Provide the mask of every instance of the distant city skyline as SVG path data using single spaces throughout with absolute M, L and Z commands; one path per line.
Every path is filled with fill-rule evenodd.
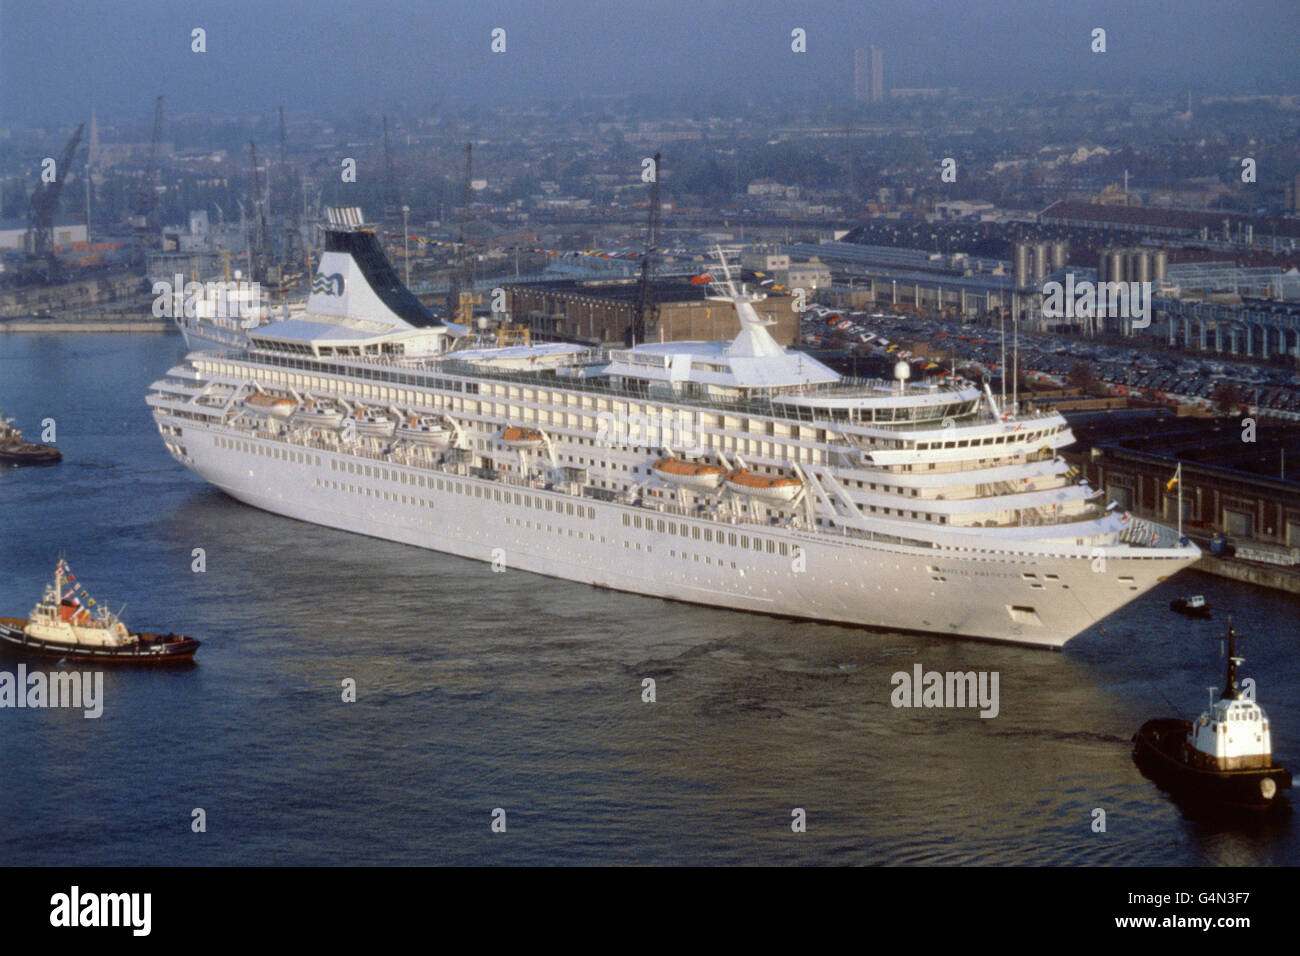
M 137 0 L 91 5 L 65 0 L 35 6 L 0 0 L 0 124 L 64 124 L 86 117 L 93 102 L 103 124 L 149 114 L 152 98 L 162 92 L 173 112 L 256 113 L 276 108 L 330 115 L 379 110 L 433 113 L 450 104 L 496 105 L 563 102 L 607 92 L 707 103 L 758 97 L 852 102 L 852 89 L 844 82 L 856 49 L 876 47 L 890 55 L 889 86 L 900 88 L 958 88 L 980 91 L 1088 89 L 1181 89 L 1191 84 L 1208 91 L 1300 92 L 1294 49 L 1300 48 L 1300 23 L 1292 5 L 1274 0 L 1248 0 L 1230 7 L 1202 0 L 1172 6 L 1152 0 L 1082 3 L 1049 7 L 1028 0 L 892 2 L 870 8 L 836 0 L 799 11 L 772 0 L 739 5 L 645 4 L 614 0 L 595 6 L 563 0 L 539 8 L 491 0 L 472 5 L 386 0 L 359 9 L 341 0 L 224 0 L 197 0 L 184 4 Z M 1090 51 L 1091 31 L 1099 26 L 1107 31 L 1107 53 Z M 806 31 L 806 53 L 791 50 L 794 29 Z M 191 51 L 194 29 L 204 29 L 205 53 Z M 505 53 L 492 53 L 494 29 L 504 30 Z

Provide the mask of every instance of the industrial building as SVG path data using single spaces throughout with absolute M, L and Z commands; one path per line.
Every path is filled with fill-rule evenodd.
M 849 242 L 827 242 L 818 244 L 793 244 L 781 247 L 791 258 L 816 259 L 834 270 L 836 285 L 829 291 L 818 290 L 818 296 L 832 302 L 843 298 L 843 304 L 863 308 L 872 304 L 909 307 L 940 312 L 951 310 L 962 316 L 986 315 L 1005 308 L 1018 316 L 1041 300 L 1041 290 L 1017 287 L 1009 262 L 960 254 L 929 253 L 922 250 L 866 245 Z
M 622 343 L 630 332 L 635 312 L 638 282 L 631 278 L 623 280 L 563 280 L 504 285 L 507 317 L 513 322 L 527 325 L 535 334 L 596 343 Z M 649 283 L 645 339 L 653 341 L 730 340 L 739 330 L 731 305 L 707 300 L 708 284 L 693 284 L 688 278 L 662 278 Z M 769 332 L 783 345 L 795 345 L 799 336 L 799 319 L 789 295 L 774 292 L 766 299 L 755 303 L 756 311 L 776 322 Z
M 1184 530 L 1205 536 L 1223 532 L 1240 546 L 1252 541 L 1270 548 L 1300 548 L 1300 448 L 1300 428 L 1262 419 L 1251 434 L 1239 420 L 1180 418 L 1166 412 L 1155 416 L 1097 416 L 1071 423 L 1086 451 L 1065 453 L 1065 457 L 1082 470 L 1092 486 L 1102 491 L 1107 502 L 1135 515 L 1176 525 L 1180 484 Z M 1170 486 L 1181 461 L 1181 482 Z
M 1279 356 L 1300 357 L 1300 301 L 1279 301 L 1245 298 L 1238 303 L 1157 298 L 1154 305 L 1158 328 L 1167 328 L 1168 344 L 1192 350 L 1208 351 L 1266 360 Z
M 1046 282 L 1064 282 L 1072 272 L 1075 283 L 1151 283 L 1150 324 L 1144 334 L 1164 336 L 1172 346 L 1266 359 L 1282 354 L 1300 357 L 1300 270 L 1277 267 L 1243 268 L 1228 262 L 1170 263 L 1168 250 L 1150 246 L 1104 246 L 1095 252 L 1095 266 L 1071 263 L 1071 244 L 1059 240 L 1012 243 L 1010 260 L 849 242 L 785 245 L 780 250 L 792 258 L 818 258 L 833 266 L 835 286 L 816 289 L 820 301 L 849 308 L 900 307 L 967 317 L 991 316 L 1002 312 L 1041 332 L 1073 327 L 1088 333 L 1137 334 L 1144 326 L 1128 313 L 1091 317 L 1043 315 L 1043 292 Z
M 52 240 L 55 251 L 80 243 L 87 243 L 87 228 L 84 222 L 79 222 L 67 216 L 54 216 L 52 224 Z M 23 251 L 25 239 L 31 224 L 25 219 L 15 219 L 0 220 L 0 249 Z
M 1126 231 L 1144 235 L 1219 241 L 1229 245 L 1255 246 L 1278 252 L 1293 251 L 1300 248 L 1300 220 L 1247 216 L 1234 213 L 1224 213 L 1060 201 L 1044 209 L 1038 217 L 1041 224 Z

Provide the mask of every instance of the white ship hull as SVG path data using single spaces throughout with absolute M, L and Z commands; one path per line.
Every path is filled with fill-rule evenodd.
M 386 480 L 333 469 L 329 461 L 357 463 L 356 456 L 319 449 L 296 450 L 306 461 L 281 460 L 272 454 L 284 444 L 226 432 L 264 454 L 214 446 L 214 433 L 191 426 L 185 431 L 186 464 L 201 477 L 242 502 L 291 518 L 488 562 L 503 561 L 506 568 L 656 597 L 739 610 L 885 629 L 920 631 L 1056 648 L 1196 559 L 1194 550 L 1178 562 L 1170 550 L 1142 549 L 1141 556 L 1108 558 L 1101 572 L 1092 556 L 1008 555 L 1002 558 L 956 556 L 927 549 L 747 524 L 722 525 L 724 531 L 763 540 L 763 551 L 623 526 L 624 515 L 719 530 L 717 521 L 695 521 L 624 504 L 574 496 L 410 466 L 379 464 L 394 477 Z M 558 504 L 560 511 L 514 504 L 515 495 Z M 586 509 L 593 517 L 568 515 L 566 505 Z M 466 490 L 437 490 L 436 481 Z

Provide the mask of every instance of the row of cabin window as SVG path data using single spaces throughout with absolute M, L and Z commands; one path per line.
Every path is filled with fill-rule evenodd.
M 420 499 L 392 493 L 375 491 L 371 489 L 334 481 L 318 480 L 320 484 L 331 488 L 369 497 L 380 498 L 387 501 L 418 506 L 427 509 L 432 508 L 432 503 L 426 499 Z
M 460 494 L 473 494 L 476 498 L 489 497 L 498 502 L 512 503 L 518 506 L 556 511 L 589 519 L 595 519 L 594 507 L 568 502 L 557 502 L 552 499 L 496 489 L 488 489 L 481 486 L 440 478 L 428 478 L 422 475 L 410 475 L 405 472 L 394 472 L 374 466 L 331 460 L 331 467 L 335 470 L 387 480 L 399 480 L 404 483 Z
M 1029 443 L 1051 434 L 1056 434 L 1060 428 L 1035 432 L 1023 436 L 1013 433 L 976 439 L 951 440 L 942 442 L 918 442 L 914 445 L 917 450 L 931 450 L 987 446 L 988 445 L 1022 441 Z
M 674 535 L 678 534 L 711 543 L 715 542 L 748 550 L 751 546 L 751 536 L 717 530 L 716 535 L 713 529 L 690 525 L 683 523 L 679 526 L 677 522 L 625 514 L 621 518 L 624 526 L 653 531 L 663 534 Z M 777 542 L 755 536 L 752 540 L 752 550 L 779 554 L 786 557 L 789 553 L 789 546 L 787 542 Z
M 320 458 L 303 452 L 271 446 L 265 446 L 218 436 L 215 440 L 217 447 L 232 449 L 281 460 L 293 461 L 300 463 L 320 465 Z

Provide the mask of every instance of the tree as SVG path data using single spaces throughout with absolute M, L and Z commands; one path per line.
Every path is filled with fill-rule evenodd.
M 1089 391 L 1095 382 L 1095 374 L 1091 365 L 1082 361 L 1075 363 L 1066 376 L 1067 383 L 1085 393 Z
M 1228 415 L 1239 409 L 1244 403 L 1244 398 L 1240 388 L 1235 382 L 1226 379 L 1220 381 L 1215 387 L 1211 395 L 1211 400 L 1221 413 Z

